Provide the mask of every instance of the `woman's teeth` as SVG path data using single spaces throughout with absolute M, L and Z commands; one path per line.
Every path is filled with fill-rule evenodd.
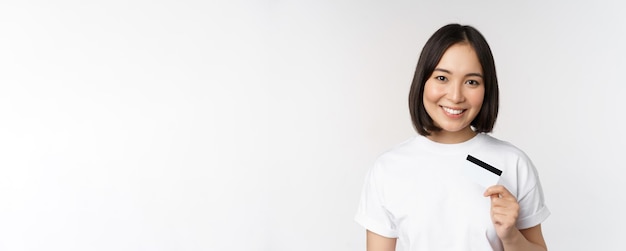
M 446 107 L 443 107 L 444 110 L 448 113 L 455 115 L 461 114 L 464 111 L 462 110 L 457 110 Z

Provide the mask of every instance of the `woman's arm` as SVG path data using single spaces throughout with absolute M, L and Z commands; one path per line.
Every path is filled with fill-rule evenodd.
M 395 251 L 396 243 L 396 238 L 390 238 L 384 237 L 368 230 L 367 231 L 367 236 L 366 234 L 367 244 L 367 251 Z
M 545 241 L 543 237 L 541 229 L 541 224 L 527 229 L 520 230 L 510 238 L 507 242 L 503 241 L 504 249 L 507 251 L 525 250 L 534 251 L 534 250 L 541 251 L 546 251 L 547 249 Z

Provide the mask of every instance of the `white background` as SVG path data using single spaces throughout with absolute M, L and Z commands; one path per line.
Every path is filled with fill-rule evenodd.
M 430 34 L 451 21 L 474 26 L 484 34 L 494 51 L 501 89 L 501 111 L 494 135 L 525 150 L 539 170 L 552 216 L 543 224 L 545 237 L 551 250 L 622 250 L 626 215 L 623 154 L 626 147 L 626 124 L 623 113 L 626 91 L 626 18 L 623 4 L 613 1 L 310 1 L 97 1 L 63 1 L 5 1 L 0 4 L 0 250 L 364 250 L 364 230 L 352 221 L 365 173 L 378 154 L 414 134 L 408 114 L 407 95 L 419 52 Z

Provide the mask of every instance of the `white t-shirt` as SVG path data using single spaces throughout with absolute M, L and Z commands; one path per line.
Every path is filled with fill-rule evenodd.
M 474 164 L 466 160 L 468 154 L 502 171 L 498 184 L 503 185 L 517 198 L 520 208 L 517 224 L 518 229 L 526 229 L 538 225 L 551 214 L 544 203 L 544 198 L 537 172 L 530 160 L 523 152 L 511 144 L 494 138 L 485 134 L 479 134 L 468 141 L 456 144 L 443 144 L 434 142 L 423 136 L 417 136 L 406 141 L 380 156 L 367 175 L 355 220 L 370 231 L 389 238 L 397 238 L 396 250 L 414 251 L 419 250 L 504 250 L 490 218 L 490 198 L 482 196 L 486 189 L 464 174 L 461 168 Z

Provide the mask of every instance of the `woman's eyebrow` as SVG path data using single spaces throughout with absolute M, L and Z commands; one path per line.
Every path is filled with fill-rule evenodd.
M 470 76 L 474 76 L 478 77 L 483 78 L 483 75 L 479 73 L 469 73 L 465 75 L 467 76 L 466 77 Z
M 465 75 L 467 77 L 472 76 L 481 77 L 479 78 L 484 78 L 482 74 L 478 73 L 469 73 Z M 440 71 L 448 74 L 452 74 L 452 72 L 448 70 L 440 68 L 435 68 L 434 71 Z
M 435 68 L 434 71 L 439 71 L 444 72 L 450 74 L 452 73 L 448 70 L 440 68 Z

